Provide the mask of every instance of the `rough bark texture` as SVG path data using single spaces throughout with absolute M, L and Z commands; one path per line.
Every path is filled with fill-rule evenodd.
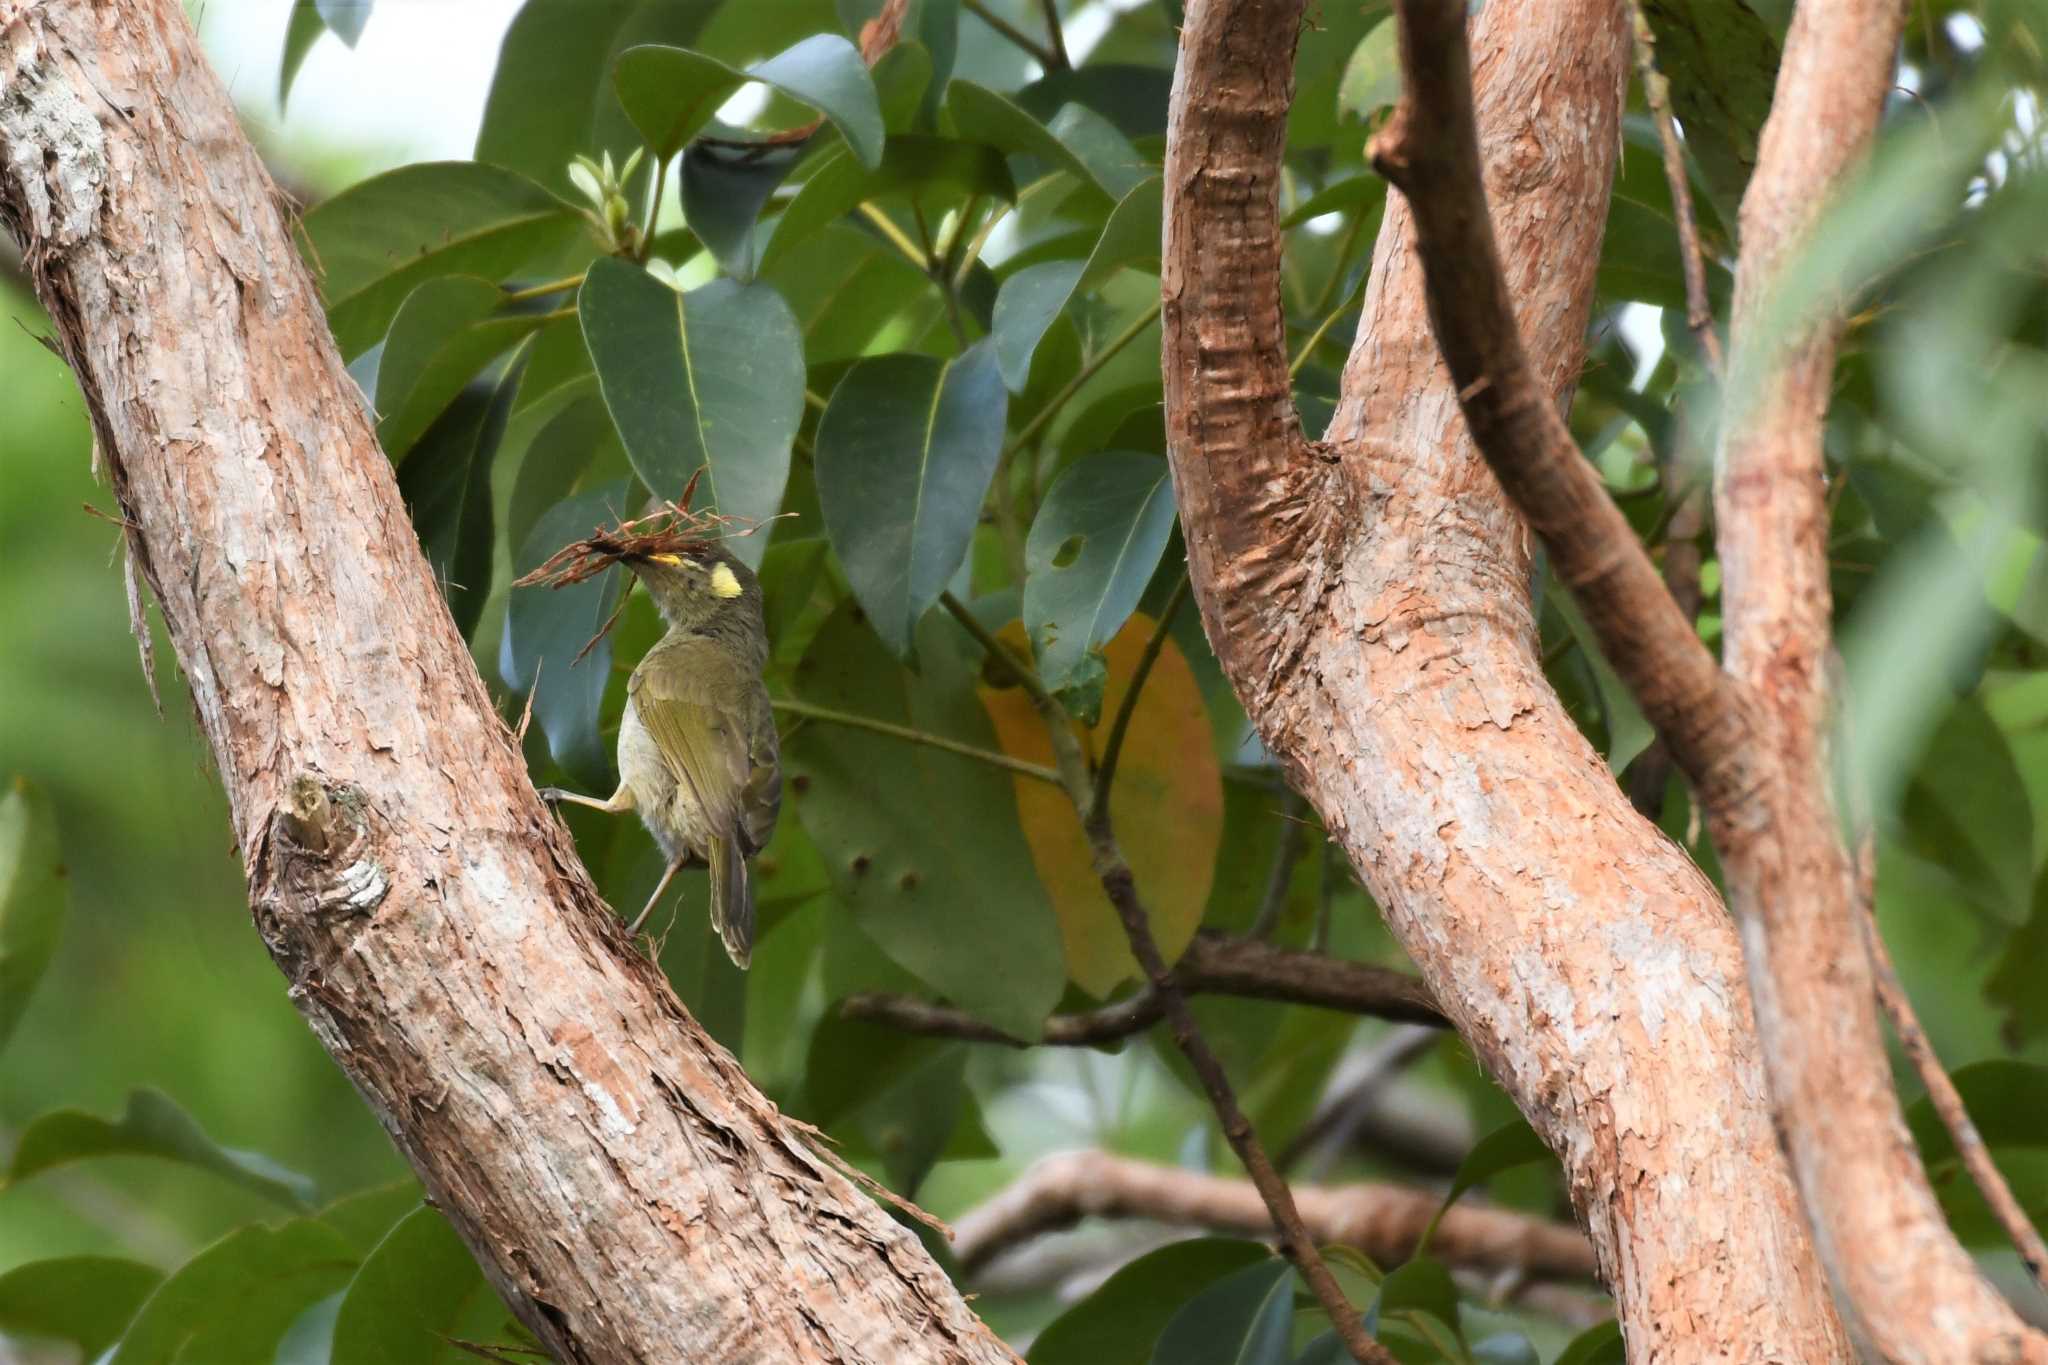
M 560 1361 L 1012 1361 L 913 1237 L 823 1160 L 682 1010 L 655 968 L 631 948 L 535 791 L 446 611 L 263 173 L 176 0 L 0 5 L 0 206 L 83 390 L 138 559 L 159 601 L 230 799 L 256 921 L 306 1018 L 368 1100 L 509 1302 Z
M 1210 0 L 1188 6 L 1169 135 L 1164 289 L 1169 450 L 1205 628 L 1260 730 L 1349 854 L 1449 1016 L 1563 1159 L 1574 1202 L 1617 1299 L 1633 1360 L 1845 1360 L 1849 1356 L 1762 1101 L 1765 1086 L 1734 933 L 1710 886 L 1681 850 L 1639 818 L 1557 702 L 1533 652 L 1528 533 L 1470 442 L 1431 334 L 1408 211 L 1390 204 L 1338 413 L 1324 447 L 1302 439 L 1289 395 L 1277 278 L 1277 165 L 1299 5 L 1291 0 Z M 1545 401 L 1563 402 L 1580 361 L 1630 48 L 1626 10 L 1607 0 L 1528 0 L 1485 6 L 1477 20 L 1475 74 L 1482 154 L 1509 293 Z
M 1740 212 L 1741 256 L 1734 306 L 1731 402 L 1715 486 L 1728 671 L 1754 702 L 1753 747 L 1773 759 L 1752 803 L 1715 821 L 1732 903 L 1740 919 L 1778 1119 L 1820 1248 L 1859 1339 L 1884 1360 L 1910 1363 L 2048 1361 L 2048 1337 L 2022 1323 L 1950 1232 L 1906 1130 L 1879 1024 L 1854 869 L 1835 808 L 1828 752 L 1832 607 L 1827 562 L 1828 510 L 1823 435 L 1842 317 L 1826 302 L 1814 317 L 1773 317 L 1776 286 L 1835 192 L 1861 164 L 1890 91 L 1904 9 L 1896 0 L 1808 1 L 1794 15 L 1758 160 Z

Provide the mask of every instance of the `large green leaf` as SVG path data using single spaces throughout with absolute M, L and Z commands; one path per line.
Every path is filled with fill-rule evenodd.
M 37 1117 L 22 1131 L 0 1189 L 51 1168 L 82 1160 L 113 1156 L 145 1156 L 171 1160 L 214 1173 L 260 1195 L 293 1207 L 310 1207 L 315 1196 L 313 1181 L 258 1153 L 224 1147 L 214 1142 L 191 1116 L 158 1090 L 144 1088 L 131 1091 L 121 1119 L 111 1121 L 79 1110 L 55 1110 Z
M 622 586 L 622 570 L 561 588 L 525 587 L 511 592 L 499 664 L 500 673 L 514 691 L 531 692 L 532 717 L 541 727 L 555 762 L 578 780 L 594 788 L 610 780 L 614 763 L 599 730 L 599 715 L 613 655 L 610 637 L 600 640 L 580 662 L 572 663 L 613 613 Z M 626 485 L 615 482 L 562 501 L 540 516 L 514 555 L 515 577 L 530 572 L 563 546 L 625 515 Z
M 120 1258 L 85 1255 L 23 1263 L 0 1276 L 0 1336 L 43 1338 L 75 1344 L 82 1358 L 91 1360 L 113 1343 L 163 1277 L 155 1268 Z
M 1226 1275 L 1186 1303 L 1163 1330 L 1151 1357 L 1152 1365 L 1288 1365 L 1292 1310 L 1293 1272 L 1287 1261 L 1274 1257 Z
M 1020 833 L 1010 778 L 1000 769 L 941 750 L 858 728 L 813 721 L 791 735 L 785 751 L 786 797 L 823 858 L 838 897 L 882 950 L 939 994 L 1020 1039 L 1036 1037 L 1062 990 L 1065 976 L 1057 928 Z M 930 616 L 917 636 L 923 671 L 915 676 L 890 659 L 849 603 L 823 625 L 795 676 L 804 701 L 993 750 L 989 723 L 975 696 L 972 645 L 954 623 Z
M 1202 1238 L 1170 1244 L 1124 1265 L 1088 1296 L 1053 1320 L 1036 1339 L 1027 1355 L 1031 1365 L 1142 1365 L 1151 1358 L 1155 1341 L 1193 1290 L 1251 1266 L 1271 1267 L 1270 1249 L 1256 1242 L 1219 1238 Z
M 439 1211 L 423 1206 L 398 1223 L 355 1271 L 343 1298 L 333 1329 L 331 1365 L 449 1365 L 476 1358 L 450 1343 L 452 1339 L 483 1340 L 504 1320 L 505 1310 L 471 1254 Z
M 801 334 L 788 308 L 771 286 L 718 280 L 683 295 L 627 262 L 609 259 L 593 263 L 578 297 L 582 324 L 603 394 L 637 474 L 656 496 L 675 499 L 700 467 L 699 506 L 763 524 L 779 511 L 788 475 L 790 452 L 802 415 L 805 374 Z M 733 540 L 731 548 L 751 565 L 757 566 L 769 540 L 766 532 Z
M 573 156 L 609 153 L 621 164 L 640 139 L 613 90 L 612 69 L 619 54 L 632 46 L 654 43 L 687 47 L 697 40 L 707 21 L 722 7 L 723 0 L 529 0 L 516 16 L 503 41 L 474 151 L 477 160 L 516 170 L 562 194 L 571 188 L 565 172 Z
M 496 358 L 543 325 L 543 315 L 533 313 L 497 316 L 503 296 L 493 283 L 474 276 L 449 276 L 427 280 L 409 295 L 395 316 L 380 353 L 374 395 L 380 444 L 395 463 L 401 463 L 423 433 L 443 415 L 461 392 Z
M 572 206 L 516 172 L 472 162 L 437 162 L 405 166 L 364 181 L 314 207 L 302 221 L 310 261 L 320 281 L 329 320 L 344 358 L 353 358 L 381 339 L 406 298 L 419 284 L 438 275 L 463 274 L 499 281 L 529 262 L 558 252 L 581 232 L 584 220 Z
M 1068 258 L 1029 265 L 1008 276 L 998 292 L 992 320 L 993 340 L 1006 382 L 1012 391 L 1021 391 L 1026 384 L 1036 349 L 1044 334 L 1076 294 L 1096 289 L 1124 266 L 1158 269 L 1161 236 L 1162 182 L 1154 176 L 1128 191 L 1111 213 L 1084 264 Z
M 996 148 L 950 139 L 911 134 L 889 137 L 880 166 L 869 170 L 844 148 L 828 153 L 809 175 L 800 191 L 783 211 L 761 255 L 761 272 L 770 273 L 780 259 L 816 232 L 867 202 L 892 197 L 907 198 L 932 218 L 958 200 L 977 195 L 1015 202 L 1017 193 L 1003 156 Z
M 269 1362 L 286 1334 L 309 1306 L 346 1284 L 358 1260 L 354 1249 L 342 1236 L 317 1219 L 306 1218 L 276 1226 L 253 1224 L 237 1229 L 193 1257 L 158 1286 L 128 1326 L 105 1365 L 170 1365 L 179 1362 Z
M 1724 222 L 1733 222 L 1757 154 L 1762 127 L 1771 105 L 1779 56 L 1779 40 L 1771 25 L 1746 0 L 1647 0 L 1642 9 L 1654 34 L 1657 65 L 1669 81 L 1673 111 L 1685 130 L 1686 146 L 1703 171 L 1711 202 Z
M 887 1036 L 894 1031 L 859 1021 L 833 1019 L 821 1022 L 812 1035 L 806 1069 L 809 1096 L 817 1108 L 812 1116 L 855 1156 L 872 1153 L 882 1159 L 890 1188 L 911 1198 L 933 1165 L 942 1157 L 973 1103 L 964 1081 L 968 1049 L 964 1043 Z
M 1573 1339 L 1558 1356 L 1554 1365 L 1625 1365 L 1625 1347 L 1618 1322 L 1610 1320 L 1596 1325 Z
M 826 529 L 853 589 L 883 640 L 900 656 L 909 656 L 919 617 L 934 603 L 963 560 L 1002 449 L 1008 402 L 991 345 L 985 340 L 952 360 L 903 353 L 858 362 L 837 385 L 817 428 L 817 483 Z
M 46 797 L 25 779 L 18 777 L 0 799 L 0 1049 L 4 1047 L 18 1023 L 37 984 L 53 956 L 68 905 L 69 885 L 53 813 Z
M 1528 1164 L 1553 1159 L 1551 1152 L 1527 1122 L 1518 1118 L 1511 1120 L 1480 1139 L 1461 1162 L 1441 1205 L 1424 1232 L 1417 1249 L 1418 1256 L 1426 1249 L 1444 1215 L 1465 1191 L 1506 1171 Z
M 1396 47 L 1397 25 L 1389 15 L 1376 23 L 1357 44 L 1345 65 L 1337 90 L 1338 107 L 1343 114 L 1356 118 L 1367 118 L 1398 100 L 1401 88 L 1401 77 Z
M 675 47 L 648 45 L 622 52 L 613 73 L 620 102 L 656 156 L 664 159 L 675 154 L 710 122 L 718 107 L 745 83 L 757 81 L 819 111 L 837 128 L 860 161 L 871 168 L 880 164 L 884 138 L 883 122 L 874 84 L 857 50 L 844 37 L 815 33 L 772 57 L 740 70 L 705 54 Z
M 926 276 L 892 246 L 849 225 L 830 225 L 824 229 L 814 250 L 786 254 L 766 278 L 784 295 L 803 330 L 806 360 L 812 365 L 855 358 L 867 352 L 887 327 L 891 336 L 921 336 L 938 318 L 945 304 Z M 901 318 L 900 330 L 889 325 Z
M 1901 844 L 1913 853 L 1947 870 L 1978 903 L 2009 925 L 2023 924 L 2030 908 L 2033 873 L 2034 814 L 2007 735 L 1978 700 L 1958 703 L 1944 718 L 1907 785 L 1899 812 Z
M 399 487 L 423 549 L 461 634 L 466 638 L 474 628 L 490 592 L 493 551 L 491 468 L 503 435 L 518 376 L 515 372 L 501 376 L 496 385 L 470 384 L 421 437 L 414 452 L 399 472 Z
M 1118 197 L 1106 187 L 1070 145 L 1007 97 L 968 81 L 955 79 L 947 91 L 946 107 L 958 137 L 994 147 L 1013 157 L 1029 158 L 1071 173 L 1077 181 L 1098 191 L 1096 207 L 1106 210 Z
M 684 150 L 680 165 L 680 194 L 685 217 L 725 272 L 743 280 L 754 276 L 757 257 L 756 229 L 760 211 L 803 155 L 804 148 L 751 146 L 741 150 L 699 140 Z
M 1075 680 L 1087 657 L 1113 637 L 1136 608 L 1173 531 L 1175 508 L 1168 468 L 1161 458 L 1125 452 L 1108 452 L 1079 460 L 1054 483 L 1031 526 L 1027 541 L 1023 617 L 1044 682 L 1057 692 Z

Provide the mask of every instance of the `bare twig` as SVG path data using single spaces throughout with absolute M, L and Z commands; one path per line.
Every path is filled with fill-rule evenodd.
M 1447 1026 L 1420 979 L 1391 969 L 1282 948 L 1254 940 L 1232 938 L 1206 931 L 1196 935 L 1172 972 L 1187 995 L 1220 995 L 1306 1005 L 1439 1028 Z M 960 1010 L 911 997 L 874 993 L 856 994 L 838 1005 L 842 1016 L 878 1022 L 907 1032 L 1021 1046 L 1036 1042 L 1061 1046 L 1101 1046 L 1146 1030 L 1164 1016 L 1164 1004 L 1149 987 L 1097 1010 L 1051 1015 L 1039 1040 L 1019 1040 Z
M 1155 941 L 1130 868 L 1115 839 L 1105 801 L 1098 804 L 1084 755 L 1066 712 L 1025 662 L 1017 658 L 952 593 L 943 593 L 941 603 L 992 658 L 1004 663 L 1027 691 L 1047 728 L 1065 785 L 1091 845 L 1098 877 L 1124 928 L 1133 955 L 1158 998 L 1172 1036 L 1200 1082 L 1216 1114 L 1224 1137 L 1246 1170 L 1280 1232 L 1283 1250 L 1323 1307 L 1344 1346 L 1361 1365 L 1395 1365 L 1395 1358 L 1369 1335 L 1359 1314 L 1333 1276 L 1302 1221 L 1287 1185 L 1274 1166 L 1241 1107 L 1221 1065 L 1201 1033 L 1184 994 Z
M 1669 84 L 1656 64 L 1653 32 L 1639 0 L 1631 0 L 1636 60 L 1646 100 L 1657 126 L 1681 249 L 1681 262 L 1687 301 L 1687 321 L 1709 370 L 1718 378 L 1724 370 L 1720 342 L 1716 332 L 1706 284 L 1705 265 L 1682 147 L 1670 103 Z
M 1048 32 L 1049 45 L 1053 67 L 1060 70 L 1070 69 L 1072 64 L 1065 43 L 1062 24 L 1056 0 L 1040 0 Z
M 1258 1191 L 1248 1182 L 1091 1151 L 1077 1151 L 1045 1158 L 1002 1192 L 957 1220 L 955 1251 L 970 1274 L 1028 1240 L 1089 1217 L 1136 1218 L 1255 1236 L 1272 1236 L 1276 1226 Z M 1589 1279 L 1598 1274 L 1590 1245 L 1576 1227 L 1502 1210 L 1462 1205 L 1449 1209 L 1431 1244 L 1431 1252 L 1452 1266 L 1498 1271 L 1515 1270 L 1535 1277 Z M 1295 1191 L 1302 1222 L 1318 1242 L 1355 1247 L 1382 1264 L 1409 1257 L 1441 1200 L 1435 1193 L 1383 1182 L 1333 1187 L 1302 1186 Z
M 1048 71 L 1055 69 L 1057 60 L 1051 49 L 1025 33 L 1000 15 L 989 9 L 984 0 L 963 0 L 963 7 L 986 24 L 999 35 L 1036 60 Z

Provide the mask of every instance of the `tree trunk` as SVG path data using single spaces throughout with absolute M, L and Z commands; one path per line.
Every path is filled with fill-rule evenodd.
M 1573 1200 L 1617 1299 L 1632 1361 L 1851 1359 L 1768 1116 L 1760 1056 L 1735 933 L 1709 882 L 1677 846 L 1639 817 L 1546 683 L 1534 646 L 1528 533 L 1471 443 L 1433 339 L 1406 204 L 1391 200 L 1328 444 L 1307 442 L 1292 407 L 1278 285 L 1277 188 L 1300 0 L 1198 0 L 1188 6 L 1169 132 L 1164 293 L 1169 444 L 1197 596 L 1210 638 L 1261 733 L 1347 852 L 1449 1016 L 1563 1161 Z M 1548 392 L 1565 404 L 1580 363 L 1630 56 L 1627 10 L 1613 0 L 1530 0 L 1484 6 L 1476 22 L 1473 69 L 1487 187 L 1511 294 L 1529 353 Z
M 0 206 L 85 397 L 136 561 L 156 594 L 229 796 L 256 923 L 309 1023 L 352 1079 L 517 1314 L 561 1361 L 1013 1361 L 914 1238 L 824 1159 L 683 1011 L 656 968 L 634 951 L 545 808 L 449 617 L 265 175 L 175 0 L 0 5 Z

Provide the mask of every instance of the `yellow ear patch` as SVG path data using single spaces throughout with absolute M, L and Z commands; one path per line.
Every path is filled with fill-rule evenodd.
M 709 581 L 711 592 L 719 598 L 728 599 L 740 596 L 744 589 L 728 564 L 721 562 L 714 566 Z
M 654 554 L 647 557 L 653 562 L 660 563 L 672 567 L 679 567 L 683 561 L 679 556 L 672 554 Z

